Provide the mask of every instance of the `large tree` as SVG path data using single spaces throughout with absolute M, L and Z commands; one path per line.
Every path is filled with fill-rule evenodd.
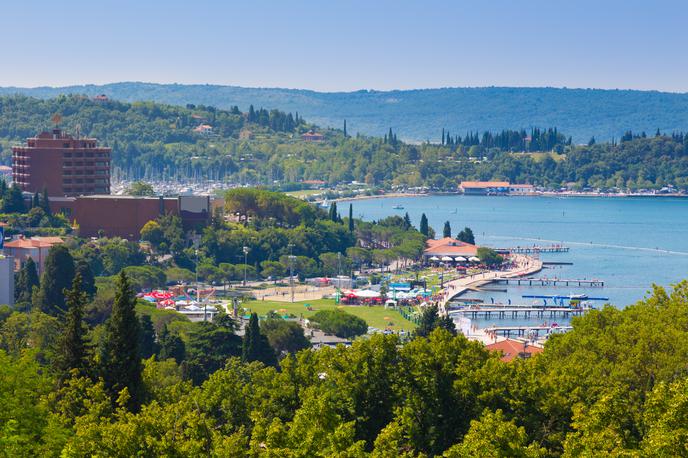
M 106 327 L 106 333 L 101 357 L 102 365 L 102 377 L 109 392 L 115 400 L 122 390 L 126 388 L 130 396 L 126 405 L 130 410 L 138 410 L 142 397 L 142 368 L 139 345 L 140 324 L 135 311 L 136 299 L 128 278 L 125 272 L 120 272 L 117 282 L 117 287 L 111 315 Z
M 72 370 L 76 370 L 80 373 L 85 373 L 87 366 L 86 360 L 87 352 L 87 348 L 86 337 L 87 329 L 83 322 L 84 308 L 87 302 L 87 295 L 82 287 L 82 280 L 81 276 L 78 272 L 74 277 L 71 289 L 64 291 L 67 308 L 63 331 L 60 338 L 59 345 L 59 352 L 57 360 L 58 369 L 66 376 Z
M 95 278 L 92 270 L 89 263 L 84 259 L 80 259 L 77 263 L 75 269 L 75 273 L 81 275 L 82 285 L 82 289 L 87 295 L 89 299 L 92 299 L 95 295 L 97 291 L 97 288 L 95 284 Z
M 31 304 L 33 291 L 34 287 L 38 287 L 40 283 L 35 262 L 30 256 L 16 275 L 15 284 L 15 303 L 21 308 L 28 308 Z
M 451 237 L 451 226 L 449 221 L 446 221 L 444 224 L 443 233 L 443 237 Z
M 44 266 L 44 270 L 41 277 L 40 286 L 33 299 L 33 305 L 45 313 L 53 315 L 57 315 L 65 312 L 65 298 L 62 291 L 71 287 L 75 272 L 75 268 L 73 259 L 69 251 L 65 245 L 60 244 L 52 247 L 47 255 Z
M 419 232 L 425 236 L 427 239 L 429 236 L 429 231 L 428 220 L 424 212 L 421 216 L 419 228 Z
M 473 232 L 469 227 L 465 227 L 464 229 L 457 234 L 457 240 L 474 245 L 475 245 L 475 238 Z
M 242 361 L 247 362 L 256 361 L 260 361 L 267 365 L 276 365 L 276 360 L 275 353 L 269 343 L 267 338 L 260 330 L 258 316 L 256 313 L 252 313 L 245 331 L 242 346 Z

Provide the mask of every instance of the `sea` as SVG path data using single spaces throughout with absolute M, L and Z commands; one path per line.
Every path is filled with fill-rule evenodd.
M 345 201 L 337 204 L 344 215 L 350 202 L 353 206 L 353 215 L 366 220 L 378 220 L 387 216 L 408 214 L 417 228 L 423 212 L 437 234 L 441 235 L 445 221 L 450 221 L 453 237 L 464 227 L 472 228 L 478 245 L 499 248 L 560 244 L 571 248 L 567 253 L 540 254 L 542 261 L 572 263 L 572 265 L 552 266 L 533 276 L 574 279 L 598 279 L 604 281 L 604 287 L 561 286 L 557 287 L 490 285 L 486 288 L 506 290 L 469 293 L 462 297 L 477 298 L 489 302 L 531 305 L 543 303 L 543 299 L 522 298 L 526 295 L 555 295 L 586 294 L 591 297 L 606 297 L 610 300 L 593 302 L 599 308 L 607 302 L 621 309 L 649 295 L 654 284 L 667 288 L 688 277 L 688 199 L 665 197 L 579 197 L 442 195 Z M 490 320 L 488 324 L 538 324 L 535 320 Z M 475 322 L 481 328 L 486 324 L 482 319 Z

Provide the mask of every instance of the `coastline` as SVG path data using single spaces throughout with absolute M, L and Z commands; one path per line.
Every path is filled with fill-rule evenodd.
M 476 197 L 494 197 L 498 198 L 511 197 L 538 197 L 561 198 L 581 197 L 590 198 L 688 198 L 688 194 L 671 193 L 669 194 L 637 194 L 603 193 L 563 192 L 534 192 L 536 193 L 501 195 L 482 195 Z M 449 195 L 464 196 L 464 194 L 456 192 L 444 192 L 412 193 L 396 192 L 392 193 L 375 195 L 362 195 L 350 197 L 343 197 L 327 200 L 331 202 L 352 201 L 389 198 L 397 198 L 445 196 Z M 320 199 L 314 202 L 321 202 L 324 201 Z M 466 197 L 474 197 L 470 195 Z

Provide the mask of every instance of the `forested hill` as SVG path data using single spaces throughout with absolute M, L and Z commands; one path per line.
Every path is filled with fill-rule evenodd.
M 101 86 L 91 85 L 56 88 L 0 88 L 0 94 L 21 93 L 45 99 L 66 93 L 78 93 L 92 96 L 103 93 L 112 98 L 127 101 L 147 100 L 182 105 L 190 103 L 211 105 L 228 109 L 236 105 L 246 112 L 250 104 L 300 113 L 309 120 L 323 126 L 341 127 L 346 118 L 350 132 L 381 136 L 391 127 L 398 133 L 400 139 L 418 141 L 439 141 L 442 127 L 460 135 L 470 131 L 528 128 L 535 126 L 556 126 L 571 135 L 576 143 L 587 142 L 593 135 L 599 140 L 618 139 L 626 130 L 654 132 L 658 128 L 665 132 L 688 129 L 688 94 L 665 93 L 652 91 L 540 88 L 450 88 L 394 91 L 367 91 L 328 93 L 292 89 L 246 88 L 229 86 L 134 83 L 115 83 Z

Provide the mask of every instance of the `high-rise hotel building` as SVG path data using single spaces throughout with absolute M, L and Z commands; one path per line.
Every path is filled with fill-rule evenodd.
M 58 127 L 49 132 L 44 132 L 35 137 L 27 139 L 26 146 L 13 147 L 12 168 L 13 181 L 24 191 L 35 193 L 47 188 L 49 196 L 53 197 L 104 194 L 110 194 L 110 148 L 98 147 L 95 138 L 76 138 L 62 132 Z

